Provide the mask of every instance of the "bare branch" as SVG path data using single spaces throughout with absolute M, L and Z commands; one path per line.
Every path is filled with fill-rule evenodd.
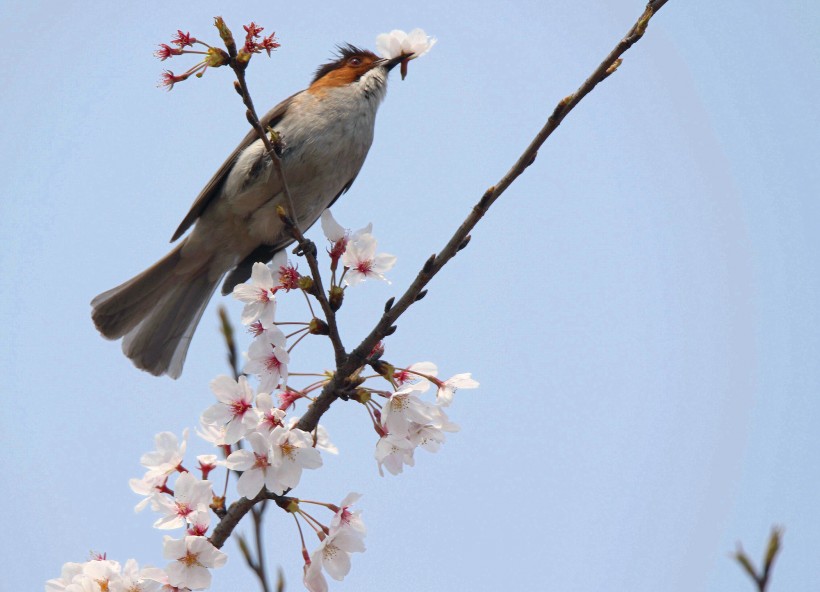
M 399 317 L 417 300 L 427 284 L 466 244 L 472 230 L 502 193 L 534 162 L 538 150 L 573 108 L 600 82 L 609 76 L 610 71 L 624 53 L 642 37 L 651 18 L 668 0 L 652 0 L 647 5 L 644 12 L 627 34 L 575 92 L 559 102 L 545 124 L 507 173 L 494 185 L 487 190 L 442 250 L 427 261 L 415 279 L 402 296 L 384 314 L 372 331 L 349 355 L 345 364 L 337 368 L 336 374 L 301 419 L 298 427 L 307 431 L 314 430 L 321 416 L 339 395 L 339 389 L 344 387 L 345 379 L 361 366 L 377 343 L 386 336 Z

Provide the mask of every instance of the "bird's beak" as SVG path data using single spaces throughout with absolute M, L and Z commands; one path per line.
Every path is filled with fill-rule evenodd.
M 410 56 L 402 54 L 390 59 L 385 58 L 381 62 L 383 66 L 388 72 L 393 69 L 397 65 Z

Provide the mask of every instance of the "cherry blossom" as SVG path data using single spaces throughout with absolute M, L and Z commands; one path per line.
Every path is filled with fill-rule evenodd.
M 149 568 L 140 569 L 136 560 L 132 559 L 128 559 L 123 567 L 121 584 L 123 592 L 158 592 L 160 589 L 160 584 L 147 577 L 146 572 Z
M 460 388 L 469 389 L 477 388 L 479 384 L 477 381 L 471 378 L 471 373 L 460 373 L 444 381 L 433 380 L 438 388 L 436 398 L 438 404 L 442 406 L 449 406 L 452 402 L 456 390 Z
M 377 52 L 383 57 L 388 58 L 398 57 L 400 55 L 407 55 L 411 60 L 425 55 L 436 43 L 437 39 L 430 37 L 420 27 L 412 30 L 409 34 L 402 30 L 393 30 L 389 33 L 384 33 L 377 36 L 376 43 Z
M 184 526 L 194 512 L 207 512 L 210 503 L 213 495 L 210 481 L 204 480 L 199 480 L 187 471 L 179 476 L 174 485 L 174 496 L 163 494 L 154 497 L 153 510 L 166 514 L 154 523 L 154 528 L 165 529 L 172 529 Z
M 404 465 L 410 466 L 414 466 L 413 452 L 415 448 L 413 443 L 403 436 L 391 434 L 387 434 L 377 441 L 375 457 L 377 461 L 380 475 L 383 475 L 382 467 L 386 468 L 391 474 L 396 475 L 402 472 Z
M 308 559 L 305 565 L 303 582 L 306 589 L 310 592 L 328 592 L 328 586 L 327 581 L 323 574 L 321 561 L 313 561 Z
M 273 399 L 269 393 L 259 393 L 256 398 L 256 406 L 259 416 L 259 421 L 257 429 L 264 429 L 270 432 L 276 427 L 283 425 L 283 421 L 286 415 L 285 411 L 274 406 Z
M 210 526 L 211 513 L 209 508 L 205 510 L 198 510 L 193 512 L 186 517 L 186 519 L 188 526 L 187 532 L 189 535 L 200 536 L 204 536 L 207 532 Z
M 259 392 L 272 392 L 278 387 L 279 383 L 287 381 L 287 365 L 291 358 L 285 347 L 286 339 L 283 333 L 277 327 L 273 326 L 264 330 L 251 344 L 248 351 L 248 361 L 244 367 L 243 372 L 257 375 L 260 381 Z
M 350 492 L 342 501 L 339 505 L 339 507 L 331 521 L 330 528 L 331 533 L 343 529 L 348 529 L 362 538 L 366 533 L 366 528 L 360 516 L 361 510 L 351 511 L 350 507 L 362 497 L 360 493 Z
M 135 506 L 135 512 L 139 512 L 145 508 L 151 500 L 153 495 L 169 491 L 166 485 L 168 476 L 164 474 L 152 474 L 148 473 L 141 479 L 129 479 L 129 485 L 132 490 L 139 495 L 147 496 Z
M 449 419 L 444 412 L 439 406 L 432 406 L 431 411 L 433 416 L 430 422 L 425 424 L 420 424 L 414 423 L 410 428 L 408 436 L 408 440 L 415 446 L 420 446 L 430 452 L 437 452 L 440 448 L 441 444 L 446 440 L 444 432 L 456 432 L 460 429 L 458 425 L 449 421 Z
M 406 79 L 408 61 L 425 55 L 432 47 L 436 43 L 436 39 L 429 36 L 421 29 L 417 28 L 408 33 L 401 30 L 394 30 L 389 33 L 380 34 L 377 38 L 376 43 L 377 51 L 385 58 L 392 58 L 400 56 L 405 56 L 401 63 L 401 79 Z
M 314 469 L 322 466 L 322 461 L 319 451 L 313 447 L 313 442 L 311 434 L 297 428 L 289 429 L 282 427 L 277 427 L 270 434 L 273 452 L 273 461 L 276 467 L 276 482 L 273 488 L 268 486 L 269 490 L 277 494 L 283 494 L 285 490 L 298 486 L 303 469 Z
M 211 575 L 209 569 L 223 566 L 227 560 L 227 555 L 215 548 L 206 537 L 198 536 L 187 536 L 182 539 L 174 539 L 168 535 L 164 539 L 163 557 L 174 561 L 165 568 L 169 585 L 179 587 L 183 586 L 195 590 L 207 589 L 211 583 Z
M 376 254 L 377 241 L 372 234 L 365 233 L 350 241 L 341 259 L 344 266 L 348 268 L 345 278 L 345 283 L 350 286 L 356 285 L 369 278 L 376 278 L 390 283 L 383 274 L 393 267 L 396 261 L 396 257 L 388 254 Z
M 350 552 L 365 552 L 365 546 L 361 537 L 349 529 L 340 529 L 329 533 L 322 541 L 319 546 L 311 555 L 311 565 L 320 565 L 334 580 L 341 581 L 349 572 L 351 567 Z
M 158 475 L 168 475 L 174 472 L 182 463 L 187 445 L 188 429 L 184 429 L 183 434 L 182 443 L 180 444 L 175 434 L 168 432 L 161 432 L 155 436 L 156 450 L 143 454 L 140 460 L 141 464 L 149 469 L 146 477 Z
M 157 587 L 156 590 L 163 592 L 189 592 L 191 588 L 172 586 L 169 581 L 167 573 L 163 569 L 155 567 L 146 567 L 142 570 L 142 574 L 145 579 L 155 582 Z
M 434 412 L 431 405 L 422 401 L 417 395 L 424 391 L 416 389 L 416 385 L 406 385 L 391 395 L 388 401 L 383 407 L 381 417 L 381 423 L 387 432 L 394 435 L 407 436 L 409 432 L 411 423 L 426 424 L 434 418 Z
M 233 297 L 245 304 L 241 318 L 242 324 L 249 325 L 257 321 L 261 321 L 263 325 L 268 325 L 273 322 L 276 308 L 276 302 L 275 295 L 279 287 L 279 283 L 274 281 L 272 269 L 279 270 L 280 266 L 288 264 L 284 251 L 280 251 L 275 257 L 270 267 L 264 263 L 258 262 L 253 264 L 250 284 L 244 283 L 236 285 L 233 290 Z
M 243 472 L 237 482 L 237 490 L 240 495 L 252 500 L 265 486 L 272 491 L 276 486 L 276 477 L 273 465 L 273 452 L 271 448 L 270 435 L 257 432 L 253 432 L 246 437 L 246 441 L 250 444 L 251 450 L 243 449 L 232 452 L 225 461 L 225 466 L 230 469 Z
M 338 454 L 339 450 L 330 440 L 328 430 L 320 423 L 311 437 L 315 439 L 314 447 L 318 450 L 334 454 Z M 301 418 L 299 417 L 292 417 L 289 422 L 288 425 L 291 429 L 295 427 Z
M 372 233 L 372 223 L 361 229 L 351 234 L 351 232 L 340 225 L 331 214 L 330 210 L 325 210 L 321 216 L 321 226 L 326 237 L 331 243 L 331 247 L 329 254 L 332 264 L 331 269 L 336 269 L 336 265 L 338 261 L 344 253 L 349 242 L 357 240 L 362 235 Z
M 160 585 L 149 578 L 145 573 L 148 568 L 141 570 L 135 560 L 129 559 L 122 568 L 118 562 L 100 556 L 84 563 L 67 563 L 63 565 L 60 578 L 48 580 L 45 585 L 45 592 L 97 592 L 101 591 L 120 592 L 158 592 Z
M 259 419 L 257 414 L 253 407 L 254 394 L 245 376 L 240 376 L 238 382 L 227 375 L 221 375 L 211 381 L 210 387 L 219 402 L 205 410 L 202 415 L 202 422 L 225 426 L 224 442 L 232 445 L 257 426 Z
M 211 443 L 215 446 L 225 446 L 226 429 L 224 425 L 220 426 L 203 422 L 200 416 L 200 428 L 196 430 L 197 435 L 207 442 Z
M 61 592 L 65 591 L 67 586 L 71 584 L 77 576 L 82 576 L 83 564 L 72 562 L 67 562 L 62 567 L 60 577 L 48 580 L 45 584 L 45 592 Z

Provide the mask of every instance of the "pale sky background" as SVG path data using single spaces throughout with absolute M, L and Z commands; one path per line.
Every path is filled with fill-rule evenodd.
M 582 102 L 476 230 L 471 245 L 432 283 L 429 296 L 410 311 L 388 343 L 387 359 L 399 364 L 432 359 L 445 375 L 472 371 L 482 389 L 459 392 L 449 415 L 463 427 L 436 456 L 419 450 L 416 466 L 397 477 L 379 477 L 373 457 L 375 437 L 360 406 L 339 403 L 323 421 L 343 453 L 304 478 L 295 495 L 331 501 L 361 491 L 368 546 L 338 590 L 752 591 L 751 584 L 728 556 L 740 539 L 757 563 L 772 523 L 787 529 L 771 592 L 820 588 L 820 276 L 817 259 L 820 248 L 820 9 L 815 1 L 670 0 L 617 72 Z M 226 369 L 213 302 L 198 329 L 182 379 L 155 378 L 134 369 L 116 344 L 101 339 L 89 319 L 91 298 L 149 266 L 169 249 L 167 241 L 202 186 L 247 130 L 228 71 L 212 71 L 167 93 L 154 88 L 163 66 L 151 52 L 180 28 L 216 41 L 211 17 L 221 14 L 236 31 L 252 19 L 277 32 L 283 45 L 271 60 L 254 58 L 248 81 L 261 112 L 305 85 L 339 42 L 373 47 L 377 33 L 420 26 L 440 40 L 428 56 L 412 64 L 406 82 L 394 77 L 378 118 L 373 149 L 351 192 L 333 209 L 338 220 L 354 229 L 373 221 L 381 249 L 399 256 L 390 285 L 368 283 L 349 295 L 342 312 L 344 339 L 351 346 L 368 331 L 388 297 L 401 293 L 426 258 L 440 248 L 485 189 L 506 171 L 561 98 L 575 90 L 642 12 L 641 0 L 454 2 L 49 2 L 4 0 L 0 5 L 2 134 L 0 192 L 0 294 L 3 467 L 2 592 L 37 590 L 68 561 L 85 561 L 90 549 L 161 566 L 162 532 L 151 528 L 155 515 L 132 513 L 138 499 L 127 486 L 158 431 L 183 432 L 213 400 L 207 383 Z M 301 590 L 301 557 L 292 519 L 271 508 L 266 529 L 270 568 L 285 570 L 289 590 Z M 215 592 L 258 590 L 232 542 L 228 566 L 213 573 Z M 317 339 L 312 353 L 302 349 L 299 369 L 324 369 L 331 361 L 329 348 Z M 192 436 L 189 459 L 210 449 Z M 223 298 L 237 320 L 240 307 Z

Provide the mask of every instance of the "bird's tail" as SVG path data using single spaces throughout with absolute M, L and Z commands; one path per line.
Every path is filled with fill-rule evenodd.
M 92 300 L 92 319 L 103 336 L 109 339 L 123 338 L 122 351 L 139 368 L 156 375 L 168 374 L 172 379 L 180 376 L 191 338 L 212 294 L 220 280 L 222 273 L 212 278 L 207 260 L 193 265 L 182 257 L 184 241 L 164 258 L 140 274 L 117 287 L 102 293 Z

